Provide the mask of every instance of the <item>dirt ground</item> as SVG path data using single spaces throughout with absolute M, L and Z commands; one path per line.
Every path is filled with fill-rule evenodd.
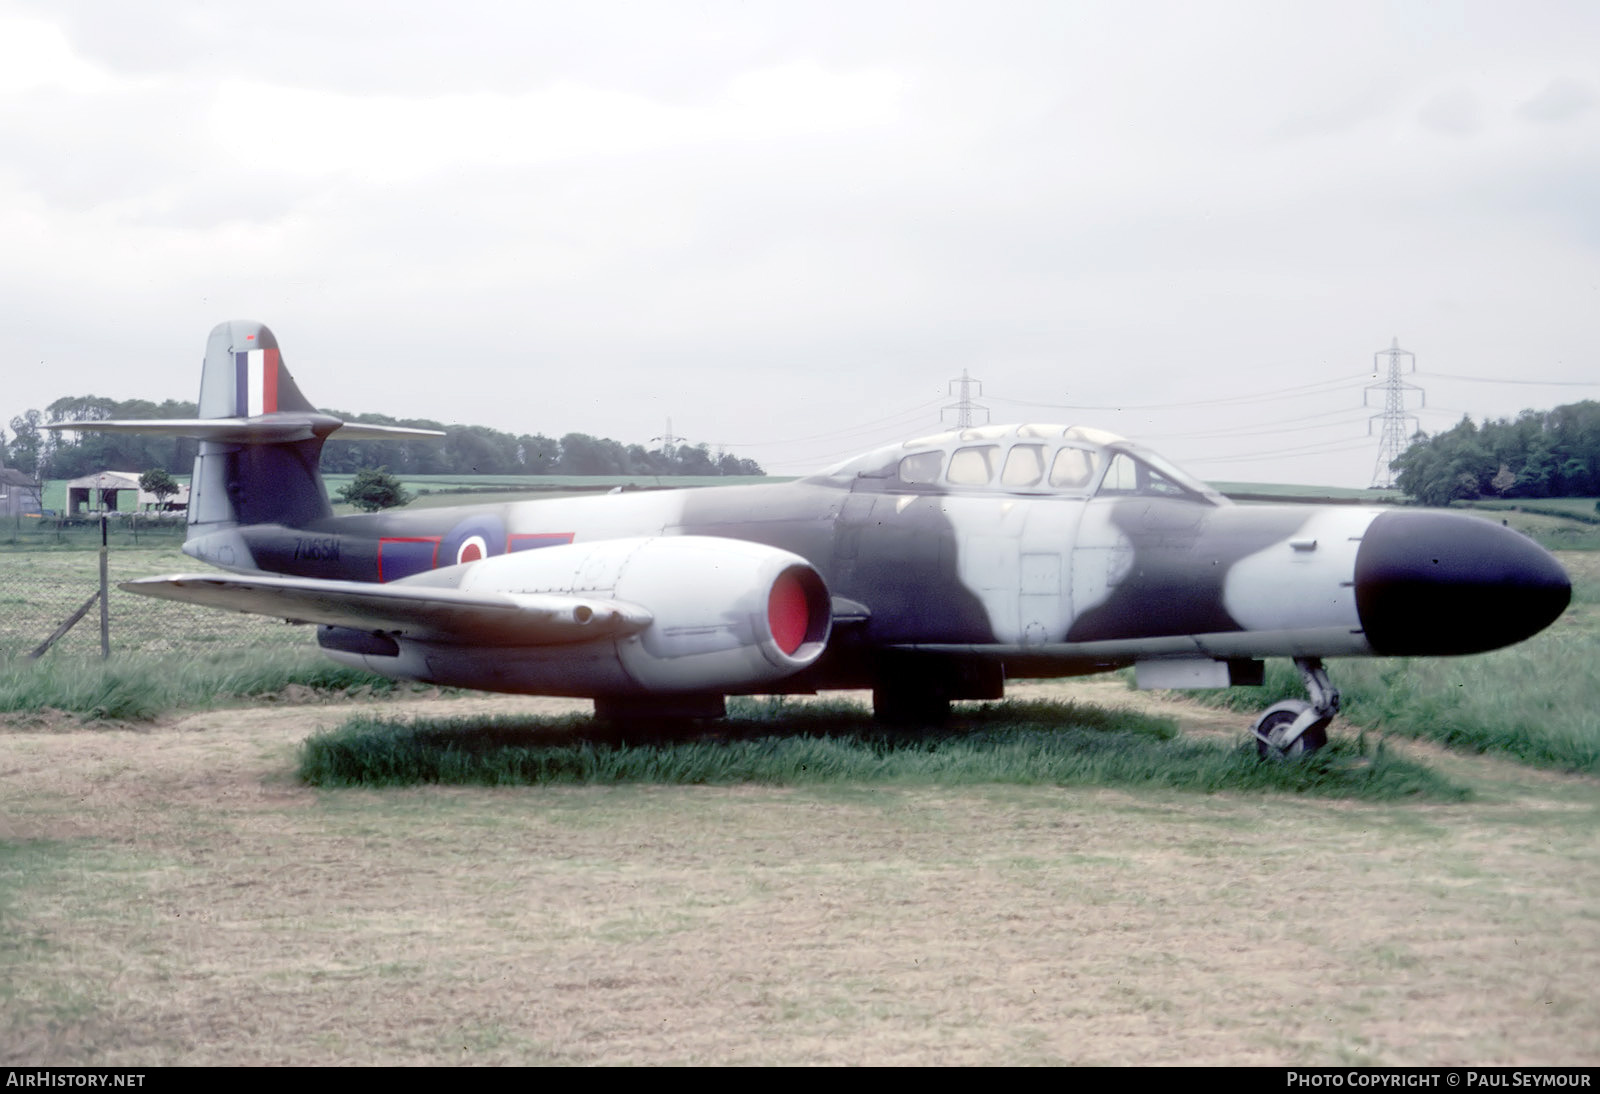
M 1600 1064 L 1600 782 L 1404 745 L 1477 792 L 1468 804 L 1371 804 L 1256 796 L 1043 788 L 729 788 L 308 790 L 292 779 L 297 743 L 354 712 L 342 705 L 269 707 L 198 714 L 152 730 L 0 729 L 0 1064 L 522 1063 L 739 1064 Z M 1013 692 L 1152 706 L 1177 716 L 1187 733 L 1240 732 L 1240 717 L 1092 683 L 1014 688 Z M 411 704 L 451 714 L 570 709 L 558 700 L 487 698 Z

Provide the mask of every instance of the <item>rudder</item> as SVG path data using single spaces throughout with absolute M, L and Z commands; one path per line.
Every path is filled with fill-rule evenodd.
M 202 440 L 191 480 L 189 540 L 244 524 L 274 523 L 297 526 L 333 515 L 318 466 L 323 442 L 341 423 L 318 413 L 301 392 L 284 364 L 276 338 L 264 324 L 238 319 L 217 325 L 208 338 L 199 397 L 201 419 L 228 419 L 240 423 L 238 440 Z M 303 419 L 305 428 L 287 437 L 272 429 L 251 430 L 252 423 L 280 415 Z M 259 441 L 251 437 L 252 432 L 263 433 Z
M 211 332 L 208 339 L 199 398 L 199 413 L 202 418 L 244 418 L 282 411 L 315 412 L 315 408 L 302 394 L 283 364 L 281 352 L 274 334 L 264 325 L 256 321 L 238 320 L 219 324 Z

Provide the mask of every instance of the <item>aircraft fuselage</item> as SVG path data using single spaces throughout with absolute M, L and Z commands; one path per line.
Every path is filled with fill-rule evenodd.
M 1516 533 L 1470 515 L 1355 506 L 1233 505 L 1193 496 L 1058 495 L 934 489 L 881 476 L 777 484 L 640 492 L 330 518 L 301 527 L 247 525 L 237 532 L 252 561 L 245 568 L 312 578 L 389 584 L 474 561 L 628 537 L 715 536 L 767 545 L 800 555 L 824 578 L 840 619 L 828 657 L 790 683 L 799 689 L 871 685 L 885 663 L 981 661 L 1009 677 L 1087 673 L 1139 662 L 1196 659 L 1238 663 L 1269 656 L 1349 656 L 1477 652 L 1520 640 L 1545 625 L 1567 579 L 1546 553 Z M 992 677 L 980 671 L 964 689 L 993 694 Z M 202 538 L 190 551 L 214 562 Z M 514 564 L 504 564 L 506 587 L 515 587 Z

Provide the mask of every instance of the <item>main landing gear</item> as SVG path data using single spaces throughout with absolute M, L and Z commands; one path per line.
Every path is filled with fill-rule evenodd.
M 1270 707 L 1254 722 L 1253 729 L 1259 756 L 1264 759 L 1286 759 L 1307 756 L 1326 746 L 1328 725 L 1340 707 L 1340 695 L 1330 682 L 1320 658 L 1295 658 L 1295 662 L 1311 700 L 1285 700 Z

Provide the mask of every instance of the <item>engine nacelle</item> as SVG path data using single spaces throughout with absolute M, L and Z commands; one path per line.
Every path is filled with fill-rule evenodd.
M 496 556 L 460 567 L 456 586 L 464 591 L 566 595 L 635 604 L 650 613 L 653 621 L 637 634 L 574 644 L 501 648 L 414 641 L 399 636 L 393 657 L 324 638 L 329 654 L 387 675 L 487 690 L 591 697 L 595 696 L 748 691 L 802 671 L 822 654 L 831 632 L 831 601 L 823 579 L 803 557 L 773 547 L 719 537 L 679 536 L 610 540 L 550 547 Z M 448 570 L 417 578 L 418 583 L 441 583 Z

